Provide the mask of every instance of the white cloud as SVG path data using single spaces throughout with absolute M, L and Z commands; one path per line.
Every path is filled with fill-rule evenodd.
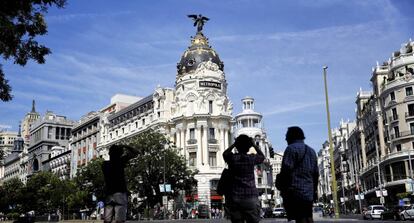
M 268 116 L 284 113 L 292 112 L 295 111 L 299 111 L 312 107 L 320 106 L 321 105 L 325 105 L 325 100 L 320 100 L 322 101 L 310 101 L 312 102 L 306 101 L 298 102 L 285 105 L 281 105 L 280 107 L 270 110 L 272 111 L 267 111 L 263 113 L 263 115 Z M 343 97 L 337 97 L 329 100 L 329 103 L 332 104 L 348 101 L 356 97 L 352 96 L 345 96 Z

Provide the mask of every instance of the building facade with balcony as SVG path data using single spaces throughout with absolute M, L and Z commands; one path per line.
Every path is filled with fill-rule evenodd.
M 98 141 L 100 138 L 100 120 L 101 114 L 98 112 L 89 112 L 88 114 L 82 117 L 78 123 L 76 123 L 72 129 L 72 136 L 70 144 L 70 151 L 71 155 L 70 164 L 70 176 L 75 177 L 78 169 L 82 166 L 86 165 L 92 160 L 99 156 L 97 148 L 98 146 Z
M 397 204 L 399 199 L 396 195 L 400 193 L 413 192 L 405 190 L 413 177 L 413 163 L 411 157 L 414 153 L 414 98 L 413 94 L 414 82 L 414 56 L 413 52 L 414 42 L 410 41 L 403 44 L 400 50 L 393 53 L 391 58 L 380 65 L 378 62 L 372 71 L 371 82 L 373 87 L 371 92 L 359 91 L 356 100 L 356 127 L 350 131 L 346 140 L 347 148 L 344 153 L 348 169 L 348 179 L 350 192 L 364 194 L 363 205 L 384 203 L 389 204 Z M 334 162 L 341 163 L 340 159 Z M 353 196 L 349 193 L 348 197 Z
M 265 160 L 264 163 L 255 167 L 255 173 L 256 187 L 258 188 L 259 194 L 262 194 L 261 199 L 262 207 L 270 207 L 272 198 L 271 194 L 273 189 L 273 171 L 271 159 L 272 159 L 270 150 L 272 150 L 271 145 L 267 138 L 266 132 L 263 124 L 262 115 L 254 110 L 254 99 L 250 97 L 245 97 L 242 101 L 242 111 L 235 116 L 233 128 L 234 139 L 235 138 L 242 134 L 246 135 L 253 138 L 258 146 L 262 151 L 265 156 Z
M 197 183 L 197 192 L 191 196 L 198 200 L 200 204 L 206 204 L 212 207 L 220 207 L 223 198 L 216 193 L 216 186 L 225 164 L 221 154 L 232 142 L 231 132 L 232 122 L 232 105 L 227 95 L 227 83 L 223 69 L 224 65 L 215 50 L 209 46 L 208 40 L 200 30 L 191 40 L 191 44 L 183 54 L 178 64 L 175 84 L 175 88 L 157 87 L 152 93 L 122 110 L 103 117 L 102 122 L 100 140 L 97 147 L 103 156 L 107 157 L 107 150 L 110 145 L 128 137 L 136 135 L 149 128 L 155 128 L 166 135 L 176 146 L 185 158 L 189 167 L 199 171 L 195 176 Z
M 69 179 L 70 177 L 71 152 L 71 149 L 58 146 L 55 146 L 51 148 L 50 158 L 48 162 L 49 162 L 50 170 L 53 173 L 59 178 L 63 180 L 65 179 Z

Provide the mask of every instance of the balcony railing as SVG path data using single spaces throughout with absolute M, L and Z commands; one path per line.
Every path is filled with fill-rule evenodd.
M 208 138 L 208 143 L 211 144 L 217 144 L 217 139 L 211 138 L 209 140 Z
M 406 119 L 408 117 L 414 117 L 414 111 L 408 111 L 410 112 L 406 112 L 405 115 Z
M 196 144 L 197 143 L 197 139 L 189 139 L 188 141 L 187 139 L 187 144 Z
M 393 116 L 389 117 L 389 121 L 390 123 L 398 120 L 398 115 L 391 115 Z
M 391 140 L 403 137 L 409 136 L 413 136 L 414 134 L 414 130 L 412 131 L 397 132 L 396 134 L 391 134 L 390 139 L 391 137 Z

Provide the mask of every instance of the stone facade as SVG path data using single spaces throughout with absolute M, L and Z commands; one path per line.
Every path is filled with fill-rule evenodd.
M 413 178 L 413 163 L 411 158 L 414 148 L 414 56 L 413 51 L 414 41 L 410 41 L 403 44 L 400 50 L 393 53 L 391 58 L 380 65 L 379 63 L 373 68 L 371 77 L 372 91 L 368 92 L 360 90 L 356 98 L 356 127 L 345 136 L 344 142 L 347 146 L 344 155 L 345 160 L 335 160 L 336 165 L 345 163 L 348 185 L 344 188 L 351 200 L 353 195 L 360 193 L 364 195 L 363 205 L 383 203 L 388 204 L 397 204 L 399 199 L 395 194 L 406 192 L 412 192 L 406 190 L 410 185 Z M 348 208 L 357 208 L 357 202 L 354 198 Z M 338 186 L 338 191 L 342 190 Z
M 221 206 L 222 197 L 216 194 L 215 189 L 224 164 L 221 154 L 231 144 L 231 137 L 232 105 L 227 95 L 227 84 L 223 70 L 223 64 L 212 62 L 219 60 L 217 54 L 208 44 L 207 38 L 200 32 L 192 39 L 190 48 L 184 52 L 177 69 L 175 88 L 167 88 L 157 87 L 153 93 L 120 111 L 103 117 L 102 122 L 100 139 L 98 146 L 101 155 L 106 157 L 108 146 L 124 138 L 138 134 L 146 129 L 153 127 L 165 134 L 174 143 L 186 160 L 189 167 L 199 171 L 195 177 L 197 181 L 197 195 L 194 195 L 200 202 L 211 206 Z M 214 61 L 208 58 L 214 56 Z M 195 62 L 196 58 L 203 60 Z M 194 54 L 198 56 L 193 58 Z
M 65 116 L 57 115 L 52 112 L 48 111 L 43 117 L 39 119 L 34 123 L 30 129 L 30 146 L 28 149 L 28 176 L 39 171 L 50 171 L 50 165 L 51 151 L 54 146 L 57 146 L 65 148 L 69 148 L 69 140 L 71 136 L 71 132 L 74 122 L 70 120 L 68 120 Z

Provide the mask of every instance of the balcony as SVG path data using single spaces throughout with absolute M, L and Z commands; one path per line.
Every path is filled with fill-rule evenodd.
M 218 140 L 213 138 L 209 138 L 211 139 L 208 139 L 208 143 L 211 144 L 217 144 Z
M 192 144 L 196 144 L 197 143 L 197 139 L 189 139 L 188 141 L 187 139 L 187 144 L 192 145 Z
M 414 131 L 405 131 L 403 132 L 398 132 L 395 134 L 391 134 L 390 139 L 391 137 L 391 140 L 405 137 L 410 136 L 414 136 Z
M 389 116 L 389 121 L 390 123 L 398 121 L 398 115 L 394 115 L 390 117 Z

